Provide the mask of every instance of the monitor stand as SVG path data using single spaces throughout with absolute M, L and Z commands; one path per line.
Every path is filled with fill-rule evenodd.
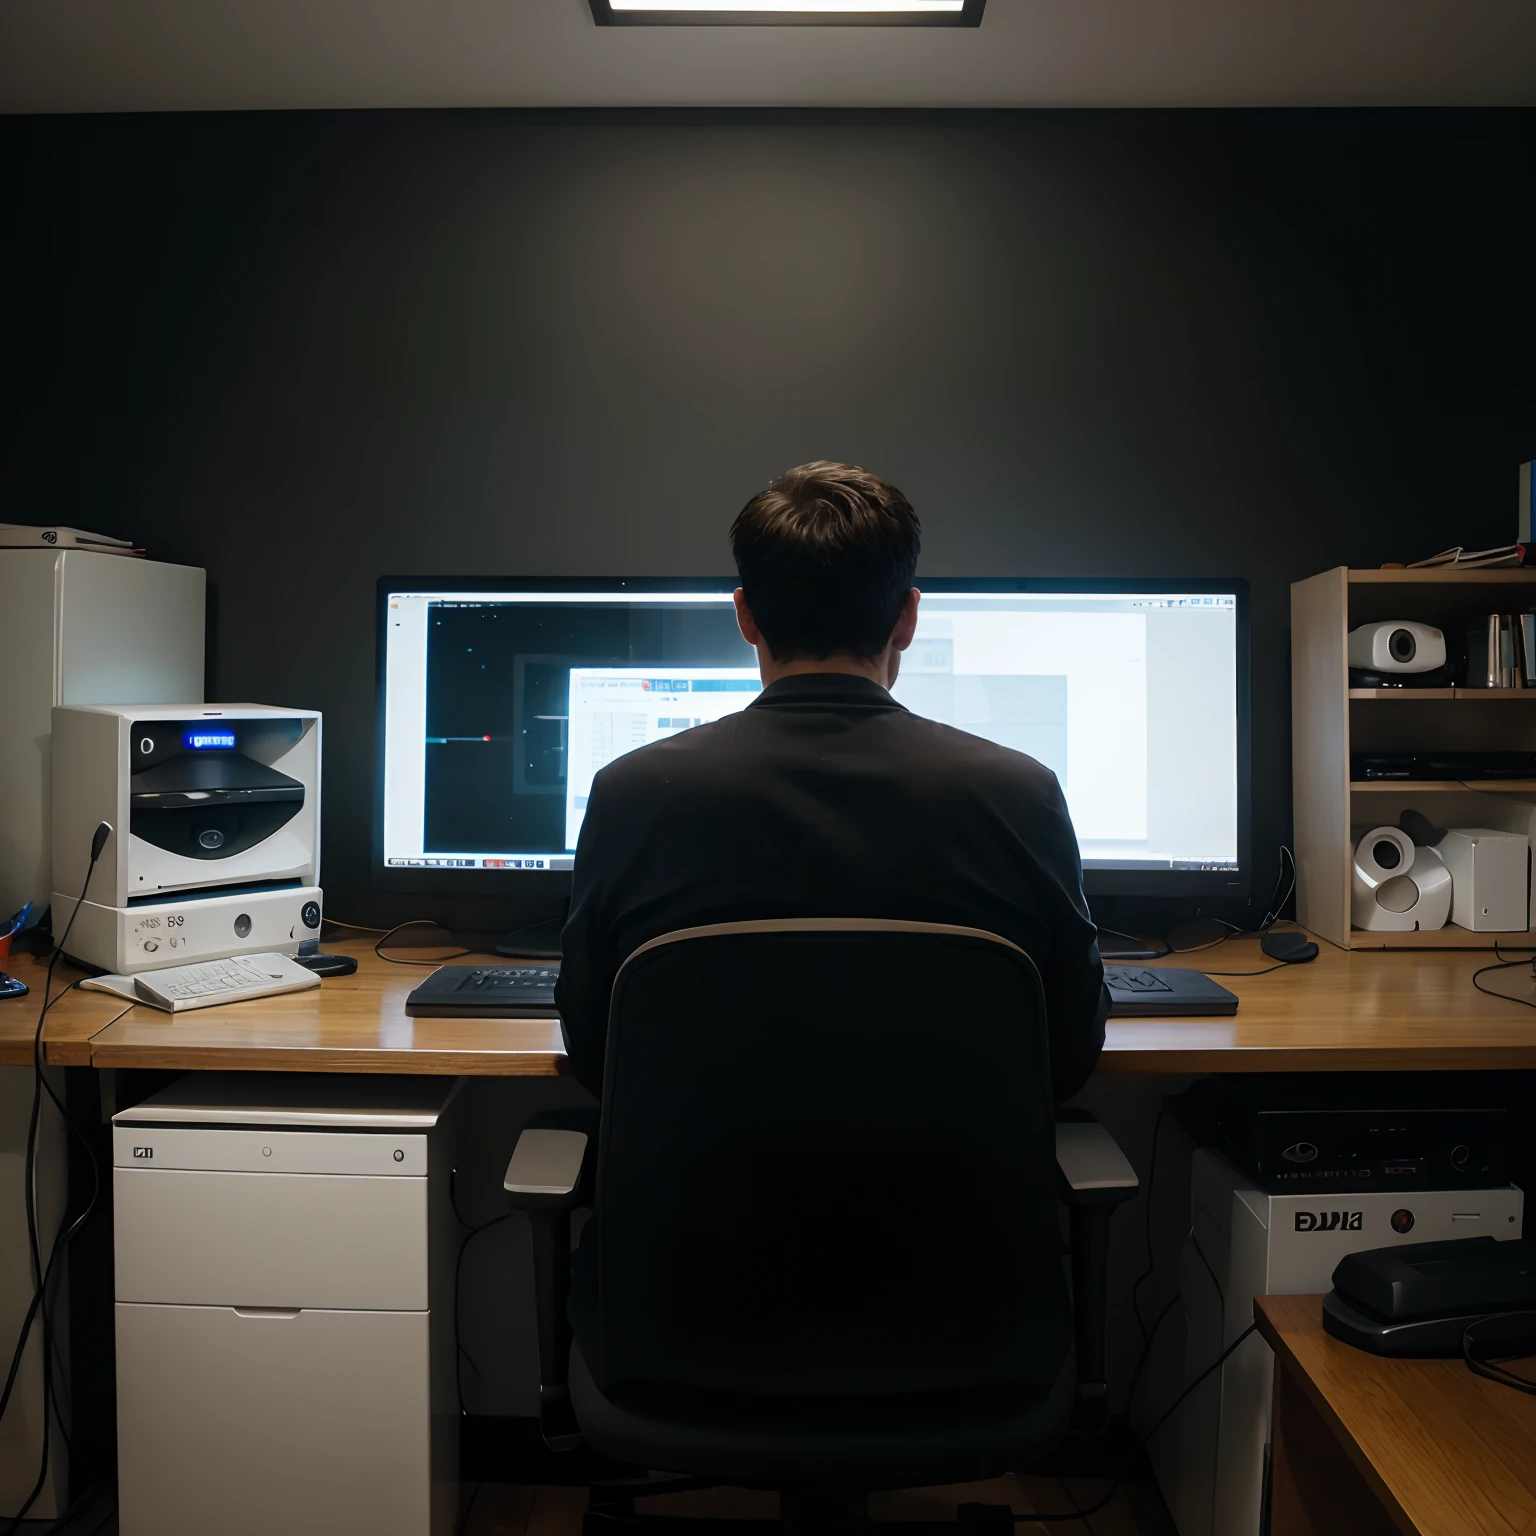
M 514 958 L 537 960 L 559 960 L 561 956 L 561 935 L 569 909 L 568 904 L 559 916 L 528 924 L 503 934 L 497 940 L 494 947 L 497 954 Z

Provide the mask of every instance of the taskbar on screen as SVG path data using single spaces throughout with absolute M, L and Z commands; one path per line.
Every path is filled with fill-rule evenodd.
M 474 870 L 519 871 L 570 871 L 574 865 L 574 853 L 555 853 L 474 855 L 458 854 L 449 855 L 393 856 L 385 860 L 386 867 L 396 869 Z

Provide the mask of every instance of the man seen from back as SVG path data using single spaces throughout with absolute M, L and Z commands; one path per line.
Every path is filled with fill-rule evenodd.
M 750 919 L 848 917 L 915 920 L 980 928 L 1012 941 L 1031 955 L 1044 981 L 1054 1093 L 1060 1102 L 1080 1090 L 1102 1049 L 1107 1002 L 1095 930 L 1084 899 L 1078 843 L 1055 775 L 1031 757 L 906 711 L 889 693 L 916 628 L 920 593 L 914 585 L 921 533 L 917 516 L 900 490 L 863 468 L 818 461 L 788 471 L 746 504 L 729 534 L 741 583 L 734 596 L 741 633 L 757 651 L 764 689 L 746 710 L 630 752 L 596 775 L 580 834 L 557 998 L 574 1073 L 600 1095 L 610 992 L 624 958 L 652 938 L 684 928 Z

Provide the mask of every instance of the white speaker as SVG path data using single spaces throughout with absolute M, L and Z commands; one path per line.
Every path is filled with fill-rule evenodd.
M 1453 879 L 1438 851 L 1434 847 L 1416 846 L 1408 834 L 1393 825 L 1368 830 L 1356 842 L 1352 879 L 1351 917 L 1355 928 L 1378 931 L 1408 931 L 1438 929 L 1448 923 L 1453 893 Z
M 1348 633 L 1348 666 L 1378 672 L 1411 674 L 1432 671 L 1444 666 L 1447 658 L 1445 639 L 1440 629 L 1414 621 L 1403 620 L 1363 624 Z
M 1526 932 L 1528 928 L 1529 842 L 1525 835 L 1480 828 L 1454 828 L 1447 831 L 1436 847 L 1453 879 L 1452 921 L 1461 927 L 1480 932 Z

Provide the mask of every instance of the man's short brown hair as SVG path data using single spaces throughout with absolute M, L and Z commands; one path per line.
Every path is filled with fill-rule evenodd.
M 907 498 L 892 484 L 858 466 L 818 460 L 786 471 L 746 504 L 731 527 L 730 538 L 746 602 L 776 661 L 847 653 L 863 658 L 876 656 L 886 648 L 917 570 L 921 525 Z

